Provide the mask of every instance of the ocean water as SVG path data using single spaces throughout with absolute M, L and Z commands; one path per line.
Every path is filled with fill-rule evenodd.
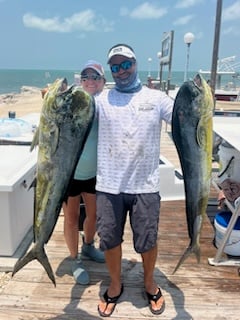
M 48 83 L 52 83 L 55 79 L 65 77 L 67 78 L 69 84 L 74 83 L 74 78 L 75 70 L 11 70 L 5 70 L 1 69 L 0 72 L 0 94 L 11 93 L 20 93 L 22 86 L 30 86 L 34 87 L 41 88 L 45 87 Z M 184 77 L 184 71 L 172 71 L 171 76 L 170 83 L 179 86 L 183 83 Z M 139 71 L 140 78 L 143 83 L 147 83 L 149 71 Z M 106 78 L 107 82 L 113 82 L 110 72 L 106 70 Z M 158 71 L 152 71 L 150 76 L 154 79 L 157 79 L 158 75 Z M 167 81 L 168 73 L 167 71 L 163 72 L 162 80 Z M 197 72 L 188 72 L 188 79 L 192 79 Z M 232 81 L 230 76 L 229 78 L 223 79 L 224 83 L 222 84 Z
M 34 87 L 41 88 L 45 87 L 48 83 L 52 83 L 55 79 L 65 77 L 67 78 L 69 84 L 74 83 L 74 78 L 75 70 L 0 70 L 0 94 L 11 93 L 19 93 L 22 86 L 30 86 Z M 172 72 L 171 83 L 179 85 L 183 82 L 184 76 L 184 72 Z M 143 83 L 147 83 L 148 71 L 140 71 L 139 76 Z M 106 70 L 106 78 L 107 82 L 113 82 L 110 72 Z M 151 78 L 156 79 L 158 75 L 157 71 L 151 73 Z M 163 76 L 163 80 L 167 80 L 167 72 Z M 192 75 L 189 73 L 190 77 Z

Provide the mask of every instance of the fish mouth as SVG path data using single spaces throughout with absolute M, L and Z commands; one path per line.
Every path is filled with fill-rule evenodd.
M 68 86 L 68 82 L 66 78 L 65 77 L 62 81 L 62 82 L 59 88 L 59 92 L 63 92 L 67 90 Z
M 203 88 L 202 84 L 202 80 L 200 75 L 198 74 L 196 75 L 195 76 L 193 80 L 194 85 L 200 90 Z

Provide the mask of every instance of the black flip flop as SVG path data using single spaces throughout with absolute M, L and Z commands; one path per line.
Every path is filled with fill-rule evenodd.
M 165 308 L 165 300 L 163 303 L 160 309 L 156 310 L 152 308 L 151 300 L 152 301 L 156 302 L 155 303 L 162 297 L 162 293 L 160 288 L 158 288 L 158 293 L 154 295 L 151 294 L 147 292 L 146 293 L 149 305 L 149 308 L 151 312 L 155 315 L 159 315 L 159 314 L 163 313 L 163 312 Z
M 123 285 L 122 284 L 120 294 L 117 296 L 113 297 L 109 297 L 108 295 L 108 291 L 107 289 L 103 296 L 105 303 L 106 301 L 106 306 L 104 311 L 101 311 L 98 305 L 98 311 L 100 316 L 105 317 L 110 317 L 114 310 L 116 306 L 118 300 L 122 294 L 124 289 Z M 114 304 L 114 305 L 111 310 L 111 312 L 106 314 L 105 312 L 109 304 Z

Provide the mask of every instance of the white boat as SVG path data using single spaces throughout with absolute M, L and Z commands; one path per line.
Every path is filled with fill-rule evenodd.
M 0 145 L 30 145 L 32 141 L 33 136 L 39 123 L 40 115 L 40 113 L 31 113 L 19 118 L 0 118 Z

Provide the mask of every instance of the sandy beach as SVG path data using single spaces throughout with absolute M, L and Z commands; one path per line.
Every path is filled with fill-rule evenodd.
M 4 94 L 0 95 L 0 118 L 8 117 L 8 113 L 9 111 L 13 111 L 16 113 L 16 117 L 20 117 L 30 113 L 40 112 L 42 107 L 42 101 L 41 88 L 31 87 L 25 86 L 21 88 L 21 92 L 19 93 L 12 93 Z

